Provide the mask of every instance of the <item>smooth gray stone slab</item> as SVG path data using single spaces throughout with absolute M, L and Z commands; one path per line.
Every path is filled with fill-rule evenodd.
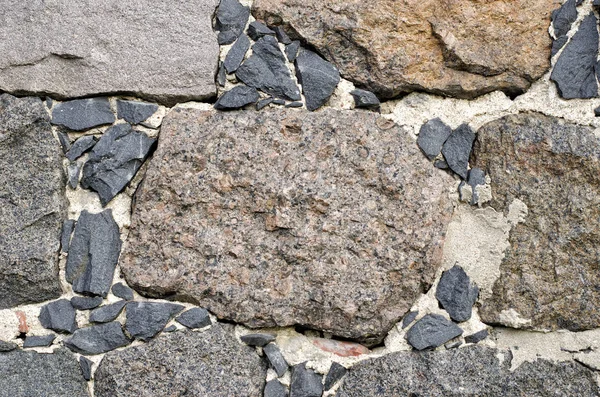
M 279 377 L 283 376 L 288 368 L 288 364 L 278 347 L 273 343 L 269 343 L 262 348 L 267 357 L 271 365 Z
M 436 298 L 444 309 L 448 312 L 452 320 L 459 322 L 463 322 L 469 320 L 472 314 L 472 307 L 477 299 L 479 291 L 477 287 L 473 284 L 464 270 L 456 265 L 443 273 L 436 290 Z
M 192 329 L 201 328 L 211 325 L 211 320 L 209 314 L 207 310 L 203 308 L 193 308 L 184 312 L 176 318 L 176 321 L 188 328 Z
M 83 131 L 91 128 L 114 123 L 115 117 L 111 109 L 107 98 L 90 98 L 88 99 L 81 99 L 69 101 L 57 104 L 52 111 L 52 124 L 63 126 L 71 130 L 78 131 Z
M 57 335 L 49 334 L 42 336 L 27 336 L 23 344 L 23 348 L 42 347 L 46 347 L 51 346 L 55 339 Z
M 90 135 L 86 135 L 79 138 L 73 143 L 70 149 L 66 154 L 66 157 L 72 162 L 76 160 L 86 152 L 90 150 L 96 143 L 96 138 Z

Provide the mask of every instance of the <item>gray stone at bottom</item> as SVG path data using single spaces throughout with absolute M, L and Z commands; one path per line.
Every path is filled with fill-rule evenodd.
M 209 329 L 203 332 L 185 331 L 162 335 L 146 344 L 111 353 L 105 356 L 95 374 L 95 397 L 152 397 L 156 396 L 217 397 L 243 396 L 248 397 L 261 397 L 266 378 L 266 365 L 255 352 L 253 348 L 241 344 L 219 325 L 215 324 Z
M 127 345 L 131 342 L 123 333 L 120 322 L 111 322 L 79 329 L 74 332 L 73 336 L 63 341 L 64 345 L 76 352 L 83 354 L 101 354 Z

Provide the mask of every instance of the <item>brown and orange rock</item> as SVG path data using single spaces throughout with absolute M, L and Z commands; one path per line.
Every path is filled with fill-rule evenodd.
M 546 72 L 550 65 L 551 40 L 548 31 L 551 12 L 560 4 L 554 0 L 517 0 L 513 1 L 461 0 L 373 0 L 254 0 L 253 11 L 254 16 L 272 25 L 283 25 L 291 36 L 304 39 L 337 66 L 344 77 L 386 98 L 417 90 L 469 99 L 498 89 L 513 94 L 521 93 Z
M 195 301 L 220 317 L 256 327 L 301 325 L 369 343 L 381 341 L 387 332 L 408 310 L 419 295 L 429 289 L 440 262 L 442 241 L 453 208 L 447 194 L 453 187 L 453 177 L 431 166 L 407 131 L 371 112 L 326 110 L 316 113 L 281 110 L 257 113 L 252 111 L 228 113 L 175 108 L 164 121 L 157 149 L 137 198 L 129 240 L 121 259 L 122 270 L 131 286 L 150 296 L 176 296 Z

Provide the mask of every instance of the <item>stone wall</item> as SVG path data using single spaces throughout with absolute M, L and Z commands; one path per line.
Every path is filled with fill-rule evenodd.
M 600 126 L 598 2 L 593 0 L 467 1 L 241 0 L 100 2 L 66 1 L 0 2 L 4 18 L 0 28 L 0 283 L 0 397 L 259 396 L 272 397 L 389 396 L 600 396 Z

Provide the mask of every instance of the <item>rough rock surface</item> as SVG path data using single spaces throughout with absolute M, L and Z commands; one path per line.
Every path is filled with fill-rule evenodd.
M 283 109 L 229 113 L 175 108 L 164 121 L 157 151 L 137 197 L 128 246 L 121 259 L 121 268 L 130 286 L 152 297 L 176 294 L 189 297 L 218 316 L 256 327 L 301 324 L 363 341 L 379 341 L 408 310 L 417 296 L 428 289 L 440 262 L 440 248 L 452 208 L 445 192 L 453 186 L 452 177 L 430 165 L 408 133 L 392 122 L 373 113 L 329 110 L 313 113 Z
M 266 383 L 264 391 L 263 397 L 288 397 L 288 392 L 284 385 L 276 379 L 274 379 Z
M 122 300 L 108 305 L 107 304 L 93 310 L 90 314 L 89 321 L 99 323 L 104 323 L 112 321 L 116 319 L 126 304 L 126 300 Z
M 115 121 L 115 117 L 110 107 L 110 104 L 107 98 L 89 98 L 69 101 L 58 104 L 52 109 L 52 124 L 63 126 L 71 130 L 77 131 L 81 131 L 102 125 L 111 124 Z
M 61 146 L 52 134 L 49 118 L 41 100 L 36 98 L 17 98 L 3 93 L 0 98 L 0 310 L 26 303 L 40 302 L 56 298 L 62 293 L 58 273 L 58 256 L 62 223 L 66 216 L 67 201 L 64 195 L 66 180 L 62 166 Z
M 323 392 L 322 376 L 316 373 L 311 369 L 307 369 L 304 363 L 293 366 L 290 385 L 290 397 L 320 397 Z
M 253 15 L 271 25 L 284 25 L 293 38 L 302 37 L 336 66 L 344 77 L 384 98 L 415 90 L 469 98 L 499 89 L 514 94 L 525 90 L 548 69 L 551 41 L 548 33 L 551 11 L 558 6 L 553 0 L 528 0 L 483 2 L 479 0 L 411 0 L 405 1 L 383 0 L 367 1 L 327 0 L 256 0 L 253 4 Z
M 83 354 L 101 354 L 132 343 L 125 335 L 119 322 L 111 322 L 105 324 L 95 325 L 79 329 L 74 332 L 73 336 L 64 340 L 63 344 L 73 351 Z
M 219 45 L 232 44 L 242 33 L 245 27 L 250 14 L 250 10 L 248 6 L 244 6 L 237 0 L 221 0 L 216 13 L 215 24 L 215 29 L 219 31 L 218 38 Z
M 152 302 L 128 302 L 126 310 L 126 320 L 125 327 L 127 331 L 132 337 L 145 341 L 153 337 L 165 327 L 169 320 L 182 310 L 184 309 L 184 306 L 170 303 Z
M 266 367 L 253 348 L 241 345 L 219 325 L 213 325 L 209 330 L 201 332 L 183 331 L 162 336 L 146 344 L 111 353 L 105 356 L 95 374 L 95 397 L 135 397 L 178 396 L 201 397 L 208 396 L 221 397 L 238 396 L 261 397 L 266 375 Z
M 339 71 L 331 63 L 324 60 L 317 54 L 309 50 L 301 48 L 295 59 L 296 73 L 298 81 L 302 86 L 302 91 L 305 97 L 307 109 L 313 111 L 324 105 L 333 93 L 340 80 Z
M 55 339 L 57 335 L 49 334 L 42 336 L 27 336 L 23 344 L 23 348 L 40 347 L 46 347 L 51 346 Z
M 91 297 L 86 297 L 76 296 L 71 299 L 71 303 L 73 307 L 79 310 L 89 310 L 98 307 L 102 303 L 103 299 L 99 296 Z
M 126 285 L 122 283 L 117 283 L 112 286 L 111 290 L 114 295 L 119 298 L 129 301 L 134 299 L 134 295 L 133 290 Z
M 238 109 L 246 105 L 256 102 L 259 98 L 258 92 L 255 88 L 246 86 L 241 84 L 234 87 L 230 90 L 224 93 L 217 101 L 214 106 L 217 110 L 233 110 Z
M 461 328 L 441 315 L 435 314 L 428 314 L 415 323 L 407 332 L 406 337 L 408 343 L 416 349 L 421 350 L 435 348 L 464 333 Z
M 225 58 L 223 65 L 227 73 L 232 73 L 236 71 L 242 62 L 244 58 L 246 53 L 250 47 L 250 41 L 247 35 L 242 34 L 236 41 L 230 49 Z
M 119 0 L 107 0 L 95 4 L 92 13 L 86 0 L 58 0 L 50 2 L 13 2 L 9 0 L 0 0 L 0 9 L 5 10 L 0 28 L 0 90 L 17 93 L 32 93 L 67 98 L 113 93 L 128 93 L 170 104 L 191 99 L 202 99 L 216 95 L 214 79 L 218 60 L 219 50 L 211 19 L 219 0 L 202 0 L 191 2 L 174 2 L 166 0 L 142 0 L 126 3 Z
M 179 323 L 190 329 L 202 328 L 211 325 L 211 320 L 209 314 L 207 310 L 202 308 L 193 308 L 186 311 L 177 317 L 176 320 Z
M 452 130 L 450 126 L 446 125 L 441 119 L 435 118 L 422 125 L 417 138 L 417 143 L 419 147 L 428 158 L 432 160 L 441 153 L 443 145 L 451 134 Z
M 275 343 L 270 343 L 263 347 L 263 351 L 267 357 L 272 367 L 275 371 L 279 378 L 284 375 L 288 368 L 288 364 L 283 355 Z
M 600 327 L 600 274 L 597 269 L 600 255 L 600 230 L 597 225 L 600 214 L 600 139 L 595 136 L 591 128 L 567 123 L 563 120 L 535 113 L 527 113 L 503 118 L 487 124 L 479 130 L 473 153 L 473 165 L 483 169 L 491 177 L 493 199 L 489 204 L 496 210 L 507 214 L 511 205 L 516 205 L 518 199 L 527 206 L 527 213 L 523 222 L 516 225 L 510 233 L 509 244 L 500 267 L 500 276 L 494 284 L 492 297 L 483 302 L 480 312 L 483 322 L 504 324 L 510 326 L 549 329 L 565 328 L 574 331 Z
M 556 364 L 543 360 L 523 364 L 513 372 L 509 371 L 511 352 L 476 346 L 444 351 L 414 353 L 400 352 L 369 360 L 359 363 L 349 370 L 337 395 L 339 397 L 385 397 L 415 395 L 421 397 L 464 396 L 493 397 L 500 396 L 511 397 L 534 396 L 581 396 L 590 397 L 598 395 L 593 373 L 581 365 L 574 363 L 560 363 Z
M 123 119 L 128 122 L 132 124 L 138 124 L 143 122 L 155 113 L 158 109 L 158 105 L 150 103 L 135 101 L 117 100 L 117 114 L 119 119 Z
M 77 327 L 75 310 L 68 299 L 61 299 L 50 303 L 43 306 L 40 311 L 39 320 L 43 327 L 58 332 L 73 333 Z
M 347 372 L 346 368 L 337 362 L 333 362 L 331 365 L 326 377 L 324 381 L 324 389 L 327 390 L 331 389 Z
M 68 152 L 66 153 L 66 157 L 72 162 L 74 161 L 92 148 L 96 144 L 96 140 L 94 136 L 86 135 L 88 136 L 83 136 L 75 141 Z
M 448 313 L 453 321 L 460 322 L 466 321 L 470 319 L 472 314 L 472 307 L 477 299 L 479 290 L 471 281 L 465 271 L 460 267 L 456 265 L 448 270 L 443 272 L 439 283 L 437 287 L 435 296 L 441 305 Z
M 463 179 L 467 178 L 470 153 L 471 153 L 473 143 L 476 137 L 474 132 L 468 124 L 462 124 L 453 131 L 445 142 L 442 148 L 442 153 L 449 168 Z
M 66 349 L 60 349 L 51 354 L 41 354 L 36 352 L 17 350 L 7 353 L 0 353 L 0 397 L 89 397 L 87 384 L 83 377 L 75 356 Z

